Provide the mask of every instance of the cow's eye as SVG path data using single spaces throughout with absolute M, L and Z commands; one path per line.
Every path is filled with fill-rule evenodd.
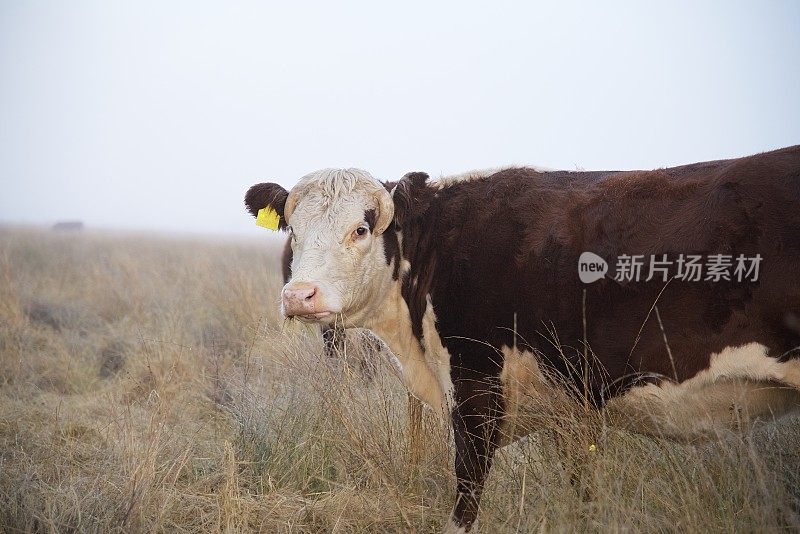
M 363 238 L 369 231 L 369 229 L 365 226 L 359 226 L 354 232 L 353 237 L 357 239 L 359 238 Z

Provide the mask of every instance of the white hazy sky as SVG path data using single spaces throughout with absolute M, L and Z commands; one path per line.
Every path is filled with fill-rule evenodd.
M 0 222 L 47 224 L 63 219 L 81 219 L 92 227 L 253 234 L 260 231 L 243 209 L 243 193 L 253 182 L 277 181 L 288 187 L 304 174 L 322 167 L 358 166 L 383 179 L 395 179 L 411 169 L 440 174 L 513 163 L 572 169 L 650 168 L 744 155 L 800 143 L 800 1 L 533 2 L 314 2 L 86 1 L 52 2 L 0 0 Z

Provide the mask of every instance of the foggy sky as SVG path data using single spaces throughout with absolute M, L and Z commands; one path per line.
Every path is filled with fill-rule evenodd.
M 800 143 L 800 3 L 791 1 L 715 2 L 514 3 L 460 2 L 446 3 L 312 2 L 37 2 L 0 0 L 0 222 L 47 224 L 64 219 L 81 219 L 91 227 L 256 235 L 261 231 L 243 208 L 243 193 L 253 182 L 276 181 L 289 188 L 300 176 L 323 167 L 357 166 L 382 179 L 396 179 L 409 170 L 422 170 L 435 175 L 517 163 L 569 169 L 612 169 L 651 168 L 738 156 Z

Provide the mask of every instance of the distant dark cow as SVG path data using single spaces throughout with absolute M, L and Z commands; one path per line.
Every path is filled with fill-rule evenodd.
M 83 230 L 84 226 L 83 222 L 79 221 L 62 221 L 54 224 L 51 229 L 57 232 L 79 232 Z
M 702 437 L 718 424 L 734 424 L 740 416 L 774 415 L 800 407 L 800 146 L 748 157 L 652 171 L 547 172 L 521 167 L 429 181 L 425 173 L 409 173 L 389 192 L 365 171 L 329 169 L 308 174 L 289 192 L 276 184 L 255 184 L 245 196 L 251 214 L 269 205 L 281 215 L 280 227 L 293 234 L 292 278 L 282 291 L 282 313 L 305 322 L 367 327 L 387 343 L 402 365 L 403 382 L 414 395 L 452 420 L 456 449 L 457 499 L 448 529 L 468 532 L 476 519 L 481 492 L 496 448 L 533 429 L 517 424 L 523 403 L 556 381 L 584 394 L 590 405 L 624 415 L 641 431 L 676 437 Z

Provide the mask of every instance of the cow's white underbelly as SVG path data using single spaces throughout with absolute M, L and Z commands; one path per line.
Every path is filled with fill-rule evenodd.
M 640 433 L 683 439 L 704 438 L 726 428 L 741 428 L 758 419 L 770 419 L 800 409 L 800 361 L 796 360 L 781 363 L 767 355 L 767 349 L 763 345 L 752 343 L 739 347 L 731 347 L 711 356 L 709 368 L 681 383 L 666 381 L 633 388 L 624 395 L 611 399 L 605 409 L 611 425 Z M 508 443 L 540 428 L 546 427 L 569 412 L 569 407 L 580 410 L 580 402 L 567 397 L 564 387 L 545 379 L 532 353 L 503 347 L 505 360 L 501 378 L 504 389 L 507 415 L 503 425 L 504 442 Z
M 680 383 L 666 381 L 659 385 L 651 384 L 634 388 L 624 395 L 610 401 L 606 409 L 612 424 L 638 432 L 681 439 L 695 439 L 711 435 L 724 428 L 740 428 L 758 419 L 771 419 L 792 411 L 800 410 L 800 360 L 781 362 L 767 356 L 767 348 L 755 342 L 739 347 L 729 347 L 711 356 L 711 366 L 690 379 Z

